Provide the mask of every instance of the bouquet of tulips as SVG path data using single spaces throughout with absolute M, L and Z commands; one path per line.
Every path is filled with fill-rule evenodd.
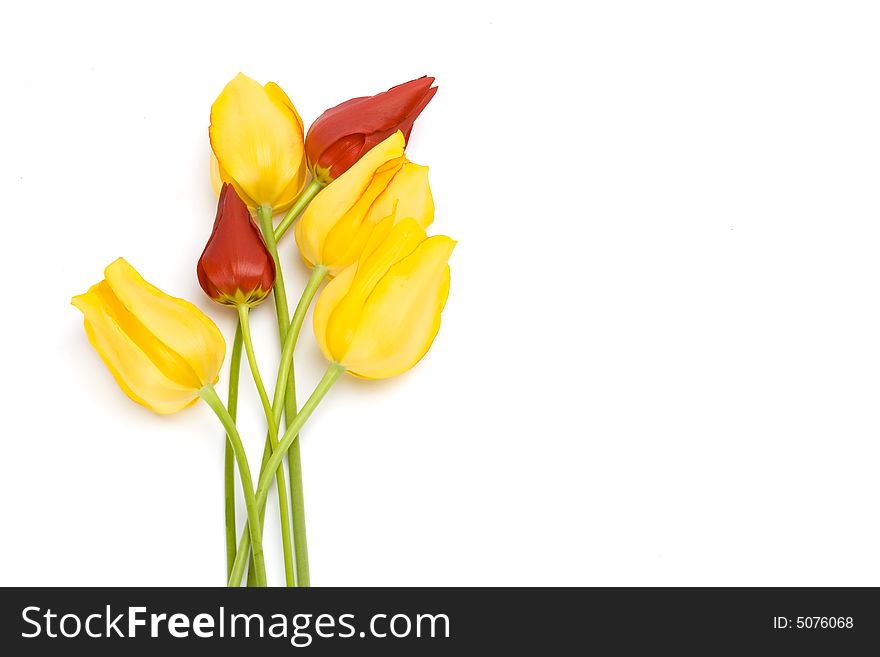
M 274 483 L 279 501 L 285 578 L 287 586 L 310 586 L 298 434 L 336 380 L 345 372 L 366 379 L 390 378 L 409 370 L 424 356 L 436 336 L 451 282 L 448 261 L 456 242 L 445 236 L 426 236 L 435 212 L 426 167 L 409 162 L 404 151 L 414 122 L 436 92 L 432 77 L 418 78 L 374 96 L 354 98 L 325 111 L 305 133 L 302 120 L 287 95 L 274 82 L 262 85 L 240 73 L 224 87 L 210 113 L 211 179 L 220 198 L 213 229 L 196 267 L 199 284 L 211 299 L 238 312 L 238 325 L 232 342 L 228 396 L 225 405 L 214 388 L 226 353 L 226 341 L 215 323 L 190 302 L 169 295 L 150 284 L 121 257 L 105 269 L 104 279 L 71 301 L 83 313 L 86 336 L 126 395 L 158 414 L 173 414 L 202 399 L 216 413 L 226 433 L 225 501 L 227 576 L 228 586 L 252 585 L 267 586 L 262 534 L 266 502 Z M 265 447 L 256 483 L 236 423 L 242 348 L 245 353 L 266 420 Z M 276 311 L 281 359 L 271 396 L 257 365 L 248 314 L 271 293 Z M 317 295 L 312 319 L 317 342 L 330 365 L 310 396 L 300 407 L 295 396 L 293 357 L 305 315 Z M 291 315 L 277 244 L 292 228 L 301 256 L 312 273 Z M 248 521 L 240 538 L 236 535 L 235 472 L 237 465 Z

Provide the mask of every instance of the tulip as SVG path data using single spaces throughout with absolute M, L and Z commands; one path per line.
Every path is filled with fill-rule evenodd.
M 450 281 L 448 261 L 456 242 L 445 236 L 426 237 L 424 229 L 411 217 L 395 223 L 389 217 L 370 239 L 359 262 L 348 267 L 326 286 L 316 302 L 313 320 L 317 341 L 326 358 L 358 377 L 373 379 L 393 377 L 411 369 L 428 351 L 439 329 L 441 313 L 447 300 Z
M 160 414 L 174 413 L 192 404 L 199 399 L 200 390 L 216 382 L 225 356 L 225 342 L 217 326 L 195 306 L 187 301 L 169 296 L 144 280 L 124 259 L 119 258 L 105 269 L 105 279 L 90 288 L 88 292 L 72 298 L 72 304 L 82 312 L 87 336 L 123 391 L 134 401 Z
M 216 176 L 223 182 L 231 183 L 240 197 L 253 209 L 264 206 L 276 213 L 288 208 L 298 196 L 304 185 L 307 173 L 303 137 L 303 124 L 294 106 L 281 88 L 272 82 L 262 86 L 240 72 L 223 90 L 212 106 L 209 136 L 216 162 L 212 167 Z
M 260 230 L 252 218 L 245 203 L 240 199 L 232 185 L 224 183 L 221 192 L 213 231 L 197 266 L 198 282 L 209 297 L 222 304 L 237 307 L 239 314 L 239 327 L 233 346 L 230 380 L 230 398 L 235 409 L 237 404 L 240 349 L 243 344 L 267 420 L 270 446 L 277 443 L 277 427 L 281 411 L 276 419 L 258 367 L 252 341 L 248 309 L 264 300 L 272 289 L 276 276 L 274 260 L 267 248 Z M 277 474 L 286 582 L 289 587 L 295 584 L 290 530 L 289 508 L 283 469 L 278 469 Z M 232 449 L 230 445 L 227 452 L 227 501 L 230 517 L 234 517 L 231 476 Z M 231 520 L 227 525 L 227 539 L 231 544 L 227 553 L 229 568 L 234 563 L 235 529 Z
M 236 307 L 240 305 L 254 306 L 266 298 L 274 285 L 276 272 L 273 258 L 267 249 L 260 230 L 252 218 L 245 203 L 240 198 L 231 184 L 223 183 L 212 233 L 197 265 L 198 280 L 202 288 L 210 298 L 222 304 Z
M 279 224 L 274 236 L 283 235 L 302 207 L 308 206 L 296 227 L 296 239 L 303 257 L 313 270 L 289 324 L 290 341 L 286 348 L 292 354 L 306 312 L 323 279 L 329 274 L 334 275 L 357 260 L 376 226 L 388 216 L 411 217 L 426 228 L 433 220 L 434 208 L 428 180 L 428 168 L 412 164 L 404 157 L 405 137 L 401 130 L 394 130 L 326 188 L 316 177 Z M 309 583 L 309 575 L 303 510 L 294 506 L 294 542 L 297 552 L 297 572 L 301 582 Z M 295 443 L 289 455 L 292 496 L 294 500 L 302 500 L 299 443 Z M 279 332 L 283 337 L 287 329 L 286 310 L 279 310 Z M 288 417 L 296 415 L 296 403 L 291 393 L 286 399 Z M 276 303 L 284 295 L 275 294 Z M 263 232 L 268 235 L 268 225 Z
M 372 149 L 330 186 L 323 189 L 310 204 L 295 227 L 296 240 L 303 258 L 311 266 L 324 268 L 333 276 L 357 260 L 376 226 L 391 214 L 399 218 L 412 218 L 424 229 L 433 221 L 434 205 L 428 181 L 428 168 L 411 163 L 404 156 L 405 139 L 402 133 L 397 131 Z
M 354 98 L 325 111 L 311 126 L 306 137 L 305 145 L 308 162 L 314 178 L 324 184 L 336 179 L 351 167 L 368 151 L 398 130 L 402 131 L 404 139 L 408 140 L 415 120 L 433 97 L 438 88 L 432 86 L 434 77 L 421 77 L 370 97 Z

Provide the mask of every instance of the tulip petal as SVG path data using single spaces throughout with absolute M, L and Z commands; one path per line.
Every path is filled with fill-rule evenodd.
M 339 177 L 346 171 L 367 151 L 398 129 L 403 133 L 404 140 L 408 141 L 414 122 L 438 90 L 432 87 L 434 77 L 423 77 L 396 86 L 375 96 L 353 98 L 325 111 L 314 121 L 305 139 L 307 157 L 316 179 L 327 182 Z
M 357 264 L 348 267 L 326 285 L 318 297 L 313 313 L 313 325 L 316 339 L 321 350 L 325 357 L 332 362 L 337 362 L 342 355 L 333 353 L 327 340 L 329 320 L 333 312 L 348 292 L 357 270 Z
M 455 245 L 453 240 L 445 236 L 435 236 L 425 240 L 409 255 L 392 266 L 371 291 L 361 311 L 351 342 L 341 360 L 350 372 L 364 378 L 378 379 L 396 376 L 413 367 L 429 349 L 439 329 L 441 313 L 445 305 L 449 290 L 450 274 L 447 262 Z
M 212 151 L 210 158 L 210 179 L 215 195 L 219 197 L 224 181 L 224 177 L 220 170 L 219 163 Z
M 357 284 L 372 289 L 375 285 L 388 271 L 391 267 L 413 253 L 419 245 L 425 241 L 426 237 L 425 231 L 413 218 L 405 218 L 399 221 L 394 217 L 388 217 L 382 224 L 382 229 L 377 231 L 366 244 L 358 264 L 358 279 Z M 383 226 L 391 224 L 390 228 L 386 230 Z
M 365 104 L 358 117 L 364 124 L 371 125 L 375 131 L 390 127 L 401 122 L 401 117 L 406 117 L 406 127 L 402 129 L 407 140 L 415 119 L 428 103 L 436 92 L 436 88 L 430 89 L 436 78 L 424 76 L 395 86 L 380 95 L 382 101 Z
M 190 405 L 199 399 L 197 389 L 169 378 L 163 369 L 137 344 L 114 317 L 106 302 L 107 298 L 113 295 L 106 281 L 102 281 L 87 292 L 74 298 L 71 303 L 84 313 L 84 324 L 88 339 L 108 368 L 122 390 L 134 401 L 160 414 L 174 413 Z
M 265 88 L 240 72 L 224 89 L 212 106 L 209 134 L 212 147 L 221 168 L 235 184 L 240 196 L 250 204 L 259 205 L 266 204 L 278 209 L 294 200 L 305 179 L 305 163 L 301 120 L 289 100 L 275 84 Z
M 276 271 L 273 259 L 264 242 L 261 231 L 256 225 L 243 200 L 238 197 L 233 186 L 224 183 L 221 193 L 213 229 L 210 237 L 196 267 L 199 283 L 209 297 L 221 304 L 237 306 L 243 303 L 253 307 L 267 296 L 275 281 Z
M 438 87 L 429 88 L 416 105 L 412 107 L 406 119 L 401 123 L 400 128 L 403 133 L 408 143 L 414 123 L 418 117 L 437 92 Z M 433 83 L 434 78 L 430 78 L 431 82 Z
M 304 131 L 304 125 L 301 117 L 287 94 L 275 82 L 268 82 L 263 88 L 271 100 L 281 107 L 288 109 L 293 115 L 298 125 L 301 136 Z
M 189 382 L 196 389 L 216 381 L 225 356 L 225 341 L 217 326 L 200 310 L 188 301 L 169 296 L 143 279 L 124 259 L 120 258 L 109 265 L 105 271 L 105 277 L 113 293 L 132 316 L 149 329 L 155 339 L 177 354 L 188 364 L 197 379 Z
M 303 150 L 297 176 L 291 178 L 280 194 L 279 199 L 273 207 L 276 213 L 286 211 L 294 202 L 304 187 L 308 171 Z M 304 127 L 303 122 L 297 110 L 285 92 L 275 82 L 269 82 L 263 87 L 269 98 L 280 107 L 291 113 L 298 127 L 298 143 L 304 150 Z
M 400 219 L 411 217 L 415 219 L 423 228 L 427 228 L 433 221 L 434 215 L 434 204 L 428 180 L 428 167 L 407 162 L 396 174 L 382 194 L 375 200 L 365 218 L 365 223 L 374 223 L 394 213 Z
M 296 240 L 303 257 L 312 264 L 328 264 L 323 261 L 322 246 L 331 230 L 337 222 L 351 207 L 356 199 L 360 198 L 368 187 L 377 169 L 384 163 L 402 156 L 404 151 L 404 135 L 398 131 L 377 145 L 368 152 L 345 173 L 320 192 L 309 205 L 298 222 L 295 229 Z
M 334 353 L 345 355 L 353 339 L 364 305 L 375 287 L 393 265 L 411 254 L 425 239 L 424 230 L 412 219 L 407 219 L 392 227 L 386 238 L 381 241 L 370 239 L 369 250 L 357 265 L 356 274 L 345 296 L 337 305 L 333 312 L 326 338 L 330 350 Z M 385 224 L 393 222 L 392 217 Z M 376 242 L 376 248 L 371 246 Z
M 370 209 L 378 197 L 382 195 L 396 175 L 405 164 L 405 157 L 400 157 L 389 161 L 378 168 L 368 186 L 347 212 L 340 218 L 326 236 L 322 250 L 322 262 L 329 264 L 332 274 L 356 261 L 376 224 L 393 213 L 393 206 L 387 214 L 374 214 L 373 220 L 367 220 Z

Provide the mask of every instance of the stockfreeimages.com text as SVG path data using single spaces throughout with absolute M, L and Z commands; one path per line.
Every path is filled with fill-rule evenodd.
M 149 613 L 146 607 L 138 606 L 127 607 L 121 612 L 107 605 L 103 611 L 83 616 L 73 613 L 61 613 L 34 606 L 25 607 L 21 614 L 28 630 L 22 632 L 22 638 L 50 637 L 129 638 L 161 637 L 186 638 L 191 636 L 208 639 L 232 637 L 288 639 L 294 647 L 308 647 L 315 638 L 351 638 L 355 637 L 398 638 L 410 637 L 427 638 L 450 638 L 450 620 L 446 614 L 374 614 L 363 628 L 358 631 L 354 614 L 262 614 L 228 613 L 224 607 L 219 607 L 216 613 L 199 613 L 193 616 L 182 613 Z

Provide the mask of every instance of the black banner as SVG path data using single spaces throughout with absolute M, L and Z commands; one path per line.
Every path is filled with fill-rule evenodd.
M 72 648 L 93 655 L 116 655 L 134 645 L 162 650 L 162 655 L 193 655 L 193 648 L 221 655 L 253 647 L 260 655 L 293 654 L 335 655 L 380 653 L 388 655 L 451 655 L 468 648 L 542 655 L 574 654 L 599 649 L 621 655 L 650 647 L 674 654 L 715 654 L 720 650 L 741 650 L 745 654 L 863 654 L 880 649 L 880 600 L 876 589 L 798 588 L 550 589 L 546 588 L 466 589 L 457 588 L 303 589 L 21 588 L 0 590 L 0 646 L 5 654 L 64 654 Z

